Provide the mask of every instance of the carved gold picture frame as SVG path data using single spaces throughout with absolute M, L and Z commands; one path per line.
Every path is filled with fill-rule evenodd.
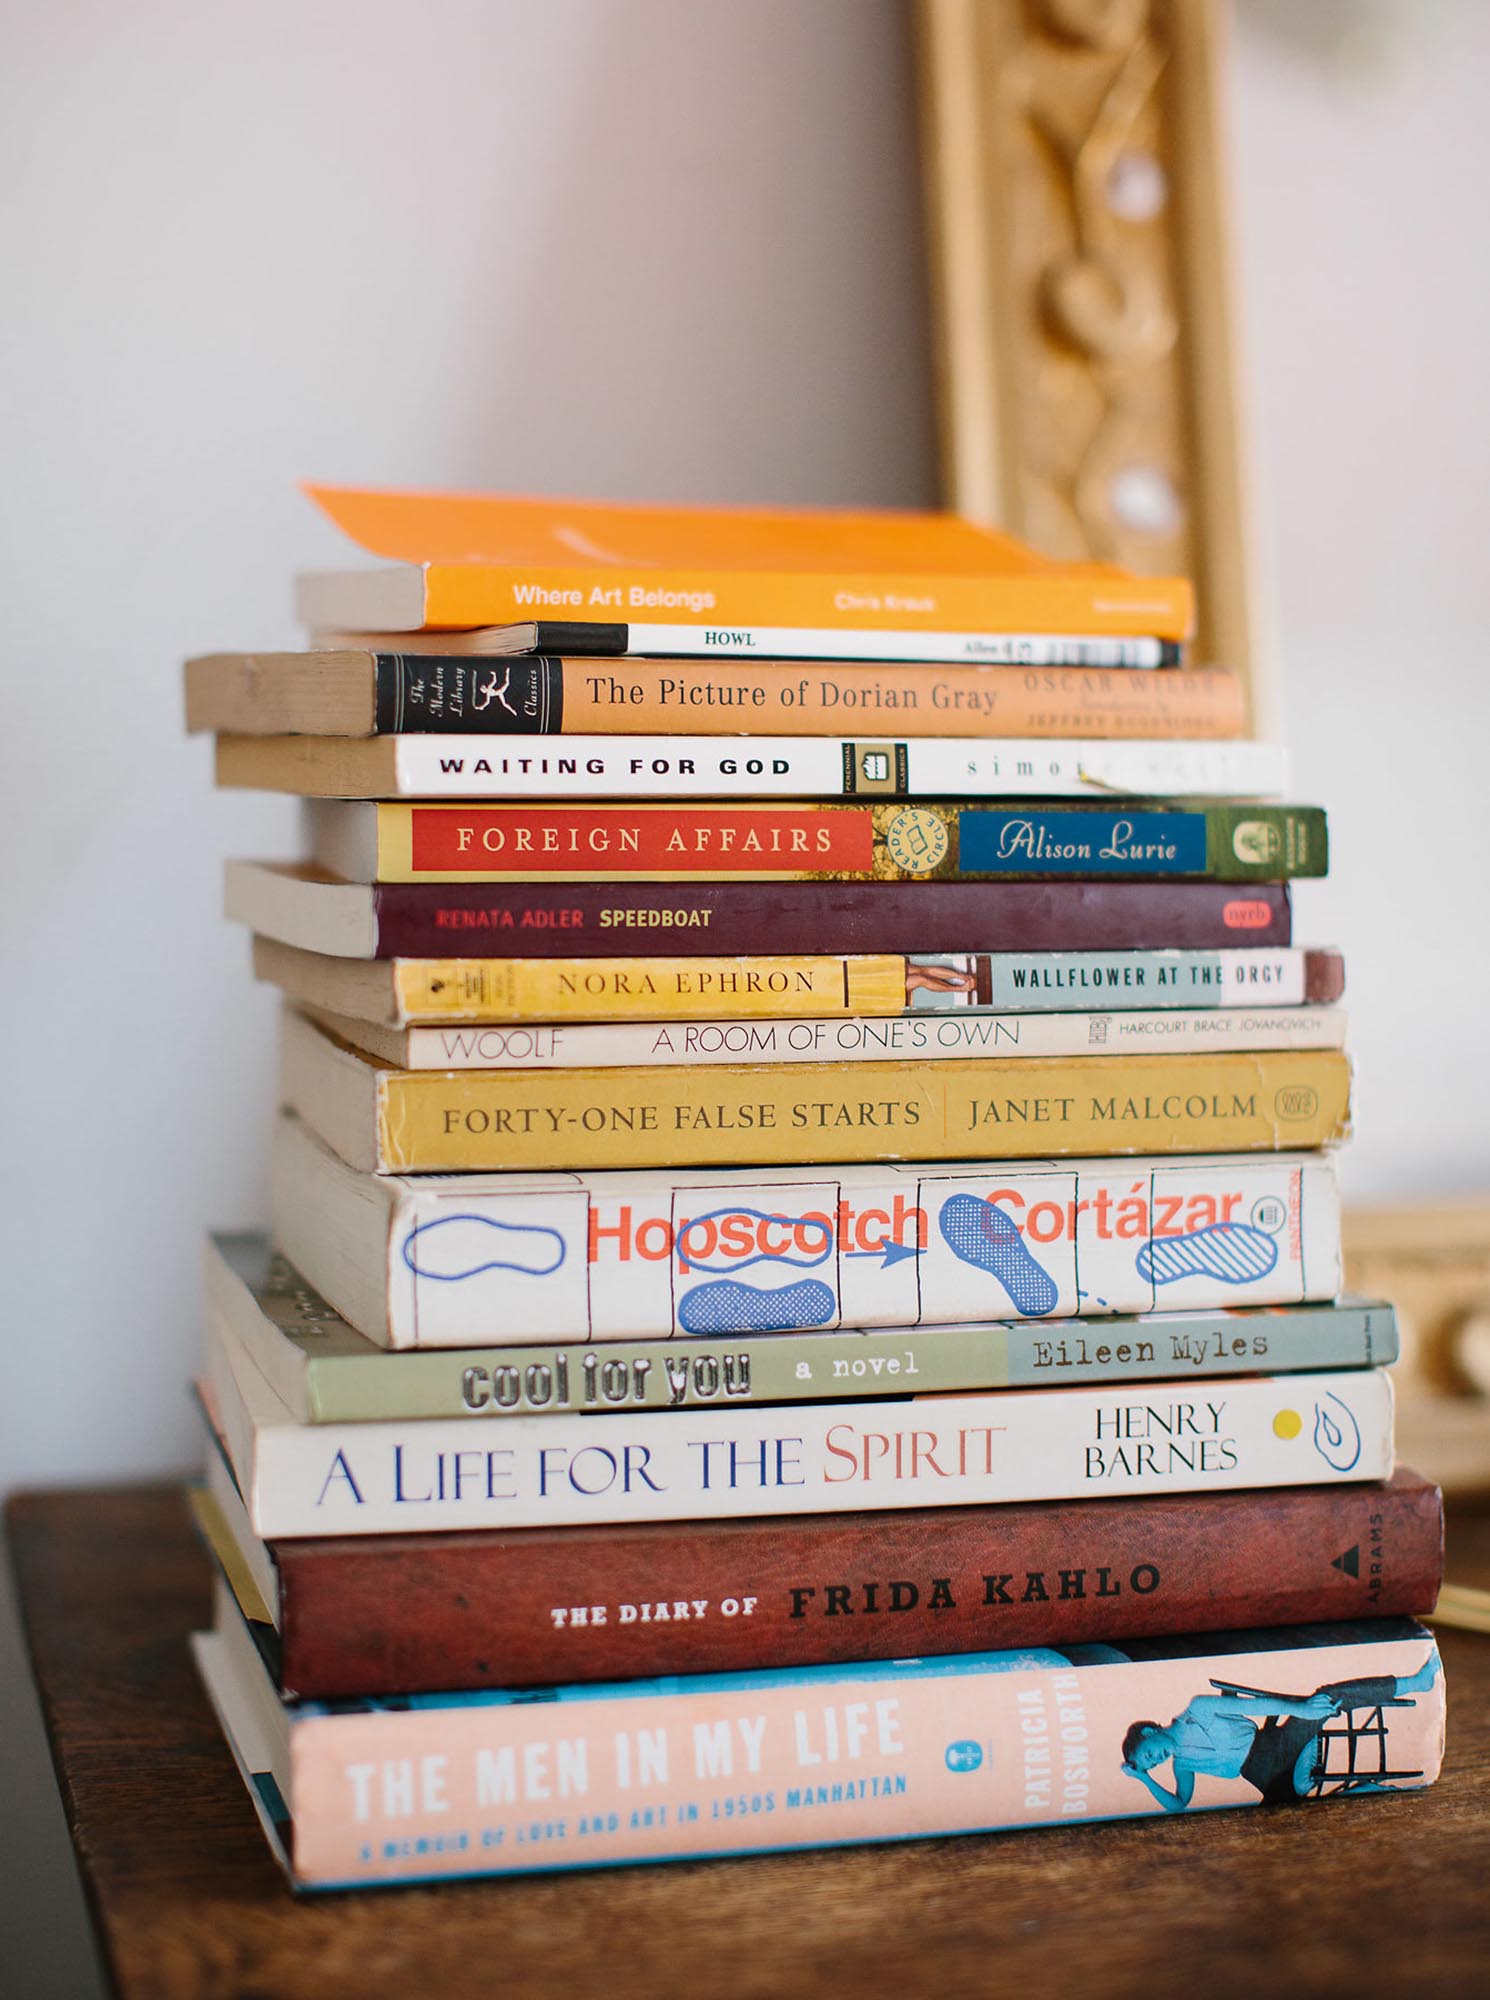
M 1194 659 L 1232 667 L 1248 685 L 1254 728 L 1265 705 L 1254 674 L 1216 82 L 1220 25 L 1214 0 L 914 0 L 944 501 L 959 511 L 1003 525 L 1054 556 L 1112 560 L 1141 573 L 1188 574 L 1196 580 L 1199 622 Z
M 1225 15 L 1217 0 L 912 0 L 920 97 L 943 500 L 958 511 L 1005 526 L 1054 556 L 1113 560 L 1137 572 L 1189 574 L 1197 587 L 1196 661 L 1228 666 L 1245 680 L 1254 734 L 1272 718 L 1254 650 L 1219 103 Z M 1347 1211 L 1346 1276 L 1351 1288 L 1397 1300 L 1403 1330 L 1398 1433 L 1404 1455 L 1455 1493 L 1490 1489 L 1490 1203 Z

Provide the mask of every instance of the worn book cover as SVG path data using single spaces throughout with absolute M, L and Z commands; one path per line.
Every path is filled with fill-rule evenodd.
M 1243 733 L 1242 696 L 1237 677 L 1215 668 L 1163 674 L 1080 666 L 792 661 L 602 660 L 541 655 L 496 660 L 351 646 L 330 652 L 212 654 L 187 661 L 185 675 L 187 728 L 257 735 L 304 734 L 351 738 L 390 734 L 477 735 L 663 735 L 839 736 L 879 729 L 901 738 L 1227 739 Z
M 215 1445 L 202 1523 L 230 1578 L 273 1564 L 273 1612 L 256 1587 L 235 1589 L 245 1616 L 268 1624 L 266 1655 L 284 1693 L 327 1698 L 793 1666 L 971 1651 L 986 1647 L 1133 1639 L 1157 1634 L 1431 1612 L 1439 1589 L 1443 1540 L 1442 1499 L 1433 1484 L 1402 1470 L 1386 1483 L 864 1514 L 436 1535 L 292 1540 L 241 1550 L 253 1531 Z
M 468 736 L 455 743 L 427 734 L 348 738 L 313 735 L 219 735 L 214 767 L 219 786 L 280 790 L 320 798 L 533 801 L 541 808 L 558 800 L 737 800 L 755 803 L 755 835 L 765 837 L 758 801 L 855 798 L 1122 799 L 1275 799 L 1287 789 L 1287 761 L 1279 748 L 1258 742 L 1083 741 L 1070 739 L 888 738 L 833 739 L 798 735 L 764 735 L 748 739 L 687 735 L 573 736 L 535 746 L 500 736 Z M 680 820 L 690 844 L 700 839 L 700 822 Z M 1258 824 L 1281 826 L 1264 810 Z M 1224 843 L 1221 851 L 1247 857 Z
M 533 1061 L 555 1059 L 568 1023 L 671 1023 L 726 1018 L 741 1032 L 754 1032 L 763 1019 L 799 1016 L 820 1024 L 838 1017 L 847 1038 L 851 1023 L 872 1035 L 871 1019 L 904 1015 L 1043 1014 L 1066 1010 L 1097 1017 L 1203 1010 L 1272 1016 L 1307 1006 L 1318 1012 L 1345 992 L 1341 954 L 1297 948 L 1139 953 L 1026 952 L 947 954 L 798 954 L 716 957 L 439 959 L 351 960 L 257 936 L 253 943 L 254 972 L 306 1006 L 392 1028 L 428 1023 L 532 1024 Z M 956 1021 L 918 1019 L 907 1024 L 923 1037 L 955 1039 Z M 493 1040 L 491 1060 L 516 1060 L 522 1045 L 513 1037 L 501 1051 Z M 739 1045 L 742 1055 L 763 1053 L 753 1042 Z M 705 1054 L 702 1041 L 687 1053 Z
M 248 1629 L 224 1592 L 216 1632 L 193 1640 L 199 1665 L 274 1849 L 300 1887 L 326 1888 L 820 1846 L 1264 1804 L 1307 1804 L 1418 1789 L 1438 1777 L 1446 1712 L 1441 1667 L 1431 1635 L 1407 1618 L 882 1661 L 562 1688 L 544 1702 L 492 1691 L 344 1705 L 280 1704 Z
M 311 1423 L 447 1416 L 565 1413 L 804 1401 L 841 1393 L 870 1397 L 993 1388 L 1274 1372 L 1385 1365 L 1398 1357 L 1396 1319 L 1390 1305 L 1347 1298 L 1326 1304 L 1157 1311 L 1141 1316 L 1112 1314 L 1098 1326 L 991 1319 L 955 1324 L 685 1337 L 443 1349 L 391 1354 L 354 1329 L 262 1235 L 215 1235 L 208 1241 L 207 1298 L 297 1420 Z
M 285 1010 L 281 1044 L 280 1097 L 354 1167 L 377 1172 L 785 1165 L 812 1162 L 1041 1157 L 1053 1154 L 1173 1154 L 1319 1147 L 1343 1140 L 1349 1129 L 1350 1070 L 1344 1053 L 1334 1049 L 1095 1058 L 989 1058 L 929 1064 L 906 1060 L 877 1063 L 869 1077 L 853 1063 L 717 1066 L 701 1071 L 686 1065 L 554 1072 L 422 1071 L 392 1069 L 336 1041 L 294 1010 Z
M 360 882 L 595 881 L 714 879 L 899 883 L 1037 878 L 1201 878 L 1241 882 L 1324 875 L 1327 868 L 1325 816 L 1319 808 L 1250 804 L 1091 806 L 1011 810 L 934 803 L 859 805 L 466 805 L 315 799 L 305 809 L 311 857 L 334 876 Z M 243 739 L 243 746 L 258 751 L 279 741 L 315 747 L 316 739 Z
M 1107 672 L 1181 667 L 1185 646 L 1173 638 L 1001 630 L 962 632 L 904 627 L 721 625 L 674 622 L 688 612 L 660 609 L 650 619 L 633 616 L 624 621 L 546 617 L 478 627 L 423 629 L 412 640 L 409 630 L 344 629 L 314 625 L 309 640 L 317 652 L 401 654 L 413 643 L 421 659 L 504 659 L 526 656 L 610 662 L 653 659 L 672 664 L 719 658 L 736 670 L 744 663 L 921 666 L 998 665 L 1036 671 L 1073 669 Z M 405 577 L 378 582 L 360 599 L 359 615 L 370 615 L 384 602 L 401 616 L 410 597 Z M 323 581 L 315 586 L 318 596 L 326 595 Z
M 596 1340 L 1030 1319 L 1292 1303 L 1333 1298 L 1341 1288 L 1339 1194 L 1330 1155 L 1293 1152 L 1151 1159 L 977 1159 L 964 1164 L 694 1169 L 585 1173 L 369 1175 L 352 1169 L 296 1117 L 277 1120 L 270 1169 L 276 1244 L 356 1328 L 388 1346 L 514 1345 L 529 1337 Z
M 420 883 L 367 885 L 284 864 L 229 861 L 226 871 L 225 914 L 259 934 L 318 953 L 355 958 L 450 957 L 587 957 L 660 952 L 675 957 L 744 953 L 949 953 L 1281 947 L 1292 942 L 1292 910 L 1287 883 L 1226 884 L 1205 881 L 931 882 L 901 883 L 654 881 L 481 884 Z
M 296 601 L 302 623 L 313 628 L 405 629 L 480 626 L 536 617 L 611 620 L 669 617 L 714 628 L 740 626 L 1126 634 L 1184 639 L 1193 626 L 1193 591 L 1183 578 L 1138 578 L 1111 565 L 1063 564 L 1037 554 L 1011 537 L 948 513 L 664 506 L 508 496 L 419 493 L 320 484 L 304 489 L 328 517 L 365 551 L 403 566 L 391 571 L 334 572 L 301 577 Z
M 205 1381 L 256 1534 L 265 1540 L 334 1534 L 421 1534 L 443 1530 L 817 1513 L 1295 1485 L 1386 1478 L 1393 1470 L 1391 1379 L 1380 1369 L 1016 1390 L 793 1404 L 507 1417 L 499 1426 L 483 1415 L 314 1425 L 296 1422 L 225 1320 L 212 1320 L 207 1328 Z
M 1088 1014 L 1076 1012 L 997 1014 L 975 1010 L 881 1018 L 750 1020 L 533 1026 L 383 1027 L 312 1005 L 303 1011 L 332 1036 L 381 1061 L 410 1070 L 624 1068 L 683 1062 L 708 1066 L 753 1061 L 777 1063 L 936 1061 L 1003 1057 L 1096 1058 L 1163 1049 L 1167 1055 L 1344 1047 L 1346 1023 L 1344 1010 L 1314 1007 Z

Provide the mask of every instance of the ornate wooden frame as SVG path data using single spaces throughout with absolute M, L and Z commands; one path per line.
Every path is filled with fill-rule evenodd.
M 1226 664 L 1249 680 L 1255 724 L 1264 706 L 1253 668 L 1215 76 L 1220 25 L 1216 0 L 915 0 L 944 498 L 958 510 L 1000 523 L 1053 554 L 1115 560 L 1137 571 L 1192 574 L 1200 608 L 1196 658 Z
M 1247 679 L 1253 730 L 1270 721 L 1269 690 L 1253 659 L 1242 457 L 1235 382 L 1217 77 L 1224 24 L 1221 0 L 914 0 L 929 234 L 943 493 L 947 505 L 1010 528 L 1055 555 L 1116 560 L 1136 571 L 1189 573 L 1198 585 L 1197 659 L 1228 665 Z M 1490 1206 L 1360 1211 L 1346 1219 L 1347 1276 L 1352 1286 L 1398 1300 L 1406 1339 L 1399 1375 L 1399 1442 L 1419 1466 L 1456 1490 L 1490 1485 Z

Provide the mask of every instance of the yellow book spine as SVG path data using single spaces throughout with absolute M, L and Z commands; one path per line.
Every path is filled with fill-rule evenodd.
M 245 1618 L 268 1627 L 275 1623 L 274 1617 L 217 1502 L 205 1488 L 193 1487 L 187 1489 L 186 1498 L 199 1530 L 217 1560 Z
M 908 1005 L 906 959 L 896 955 L 534 960 L 403 960 L 394 962 L 396 997 L 402 1019 L 476 1022 L 649 1021 L 753 1017 L 895 1015 Z
M 1338 1051 L 1281 1051 L 1268 1054 L 876 1064 L 870 1074 L 858 1065 L 640 1068 L 556 1073 L 375 1071 L 379 1165 L 381 1171 L 556 1170 L 1230 1152 L 1311 1148 L 1341 1140 L 1349 1129 L 1349 1065 Z

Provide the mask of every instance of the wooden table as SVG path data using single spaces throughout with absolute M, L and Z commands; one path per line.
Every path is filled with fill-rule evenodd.
M 989 1995 L 1225 1999 L 1229 1996 L 1441 1996 L 1490 1994 L 1490 1637 L 1441 1633 L 1450 1693 L 1449 1757 L 1441 1784 L 1428 1793 L 1281 1812 L 1251 1811 L 878 1847 L 295 1900 L 278 1873 L 187 1657 L 186 1633 L 209 1623 L 209 1573 L 176 1490 L 153 1488 L 24 1495 L 10 1504 L 11 1540 L 34 1667 L 75 1844 L 112 1979 L 126 2000 L 463 2000 L 467 1997 L 752 2000 Z M 1458 1581 L 1490 1584 L 1490 1514 L 1452 1523 L 1449 1568 Z

